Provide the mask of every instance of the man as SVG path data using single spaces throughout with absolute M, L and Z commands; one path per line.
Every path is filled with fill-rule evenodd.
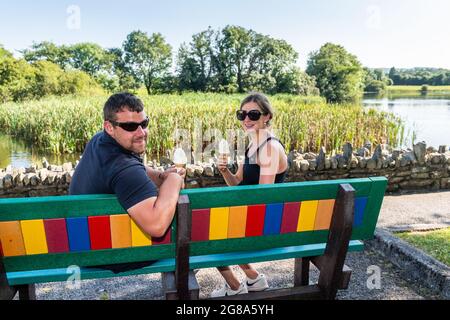
M 162 237 L 170 225 L 174 215 L 180 189 L 184 188 L 185 169 L 178 172 L 174 167 L 163 172 L 152 169 L 144 165 L 139 155 L 145 153 L 149 119 L 145 114 L 142 100 L 129 93 L 119 93 L 111 96 L 104 105 L 104 130 L 96 134 L 87 145 L 82 157 L 76 168 L 69 190 L 70 195 L 83 194 L 116 194 L 120 203 L 136 223 L 144 232 L 153 237 Z

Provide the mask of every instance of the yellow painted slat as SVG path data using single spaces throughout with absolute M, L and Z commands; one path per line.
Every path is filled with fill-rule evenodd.
M 152 244 L 151 239 L 151 237 L 147 236 L 137 225 L 131 218 L 131 230 L 132 246 L 135 247 L 144 246 L 148 246 Z
M 132 246 L 131 225 L 131 220 L 128 214 L 123 214 L 119 215 L 110 215 L 111 236 L 112 244 L 112 248 L 126 248 Z
M 228 207 L 224 208 L 211 208 L 210 213 L 210 222 L 209 239 L 212 240 L 226 239 L 228 234 L 228 226 L 229 208 Z
M 309 231 L 314 230 L 315 218 L 317 210 L 318 204 L 318 200 L 314 200 L 312 201 L 305 201 L 301 202 L 300 212 L 299 219 L 297 227 L 297 231 L 299 232 L 304 231 Z
M 44 254 L 48 253 L 48 250 L 46 238 L 44 223 L 42 219 L 37 220 L 25 220 L 21 221 L 21 225 L 24 242 L 25 247 L 27 255 L 40 254 Z
M 26 255 L 25 247 L 23 241 L 22 233 L 20 223 L 19 221 L 9 221 L 5 222 L 0 222 L 0 238 L 3 254 L 5 256 L 19 256 Z
M 314 230 L 328 230 L 330 226 L 331 222 L 331 219 L 333 212 L 335 201 L 334 199 L 330 199 L 326 200 L 320 200 L 318 204 L 315 222 Z
M 240 238 L 245 237 L 246 226 L 247 214 L 247 206 L 237 206 L 229 208 L 228 231 L 228 238 Z

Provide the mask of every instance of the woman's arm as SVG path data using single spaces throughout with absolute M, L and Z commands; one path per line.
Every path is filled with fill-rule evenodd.
M 220 162 L 219 160 L 218 166 L 219 170 L 228 186 L 235 186 L 239 184 L 242 181 L 243 177 L 243 165 L 239 164 L 236 174 L 232 174 L 230 170 L 227 168 L 226 163 Z
M 286 170 L 287 166 L 287 158 L 285 154 L 284 149 L 278 142 L 273 144 L 271 140 L 262 148 L 261 148 L 258 159 L 258 163 L 260 167 L 260 175 L 259 184 L 271 184 L 275 183 L 275 179 L 277 174 Z

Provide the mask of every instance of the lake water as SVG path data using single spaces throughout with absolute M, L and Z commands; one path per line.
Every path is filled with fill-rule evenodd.
M 404 119 L 406 127 L 406 134 L 409 134 L 409 138 L 405 142 L 404 147 L 412 147 L 412 138 L 415 137 L 415 142 L 422 141 L 426 141 L 427 145 L 437 148 L 441 145 L 450 145 L 450 93 L 444 94 L 429 96 L 422 96 L 418 95 L 412 96 L 399 96 L 377 97 L 366 96 L 362 101 L 363 106 L 367 108 L 374 108 L 384 111 L 392 112 Z M 52 164 L 62 164 L 65 162 L 74 162 L 79 159 L 80 154 L 72 155 L 54 156 L 35 150 L 31 146 L 5 135 L 0 134 L 0 168 L 4 168 L 9 165 L 16 167 L 28 167 L 32 164 L 41 164 L 43 156 Z
M 408 137 L 404 144 L 404 147 L 411 147 L 413 137 L 415 143 L 421 141 L 425 141 L 427 145 L 437 148 L 441 145 L 450 145 L 450 93 L 446 95 L 432 96 L 393 96 L 380 98 L 367 96 L 363 101 L 363 106 L 373 108 L 383 111 L 391 112 L 399 116 L 405 121 L 406 133 Z

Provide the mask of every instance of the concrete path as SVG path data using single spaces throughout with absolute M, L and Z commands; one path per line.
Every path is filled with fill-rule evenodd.
M 445 227 L 450 227 L 450 191 L 443 191 L 439 192 L 406 194 L 402 195 L 388 195 L 384 197 L 383 203 L 378 222 L 377 227 L 385 228 L 394 230 L 399 229 L 414 229 L 414 226 L 421 225 L 431 225 Z

